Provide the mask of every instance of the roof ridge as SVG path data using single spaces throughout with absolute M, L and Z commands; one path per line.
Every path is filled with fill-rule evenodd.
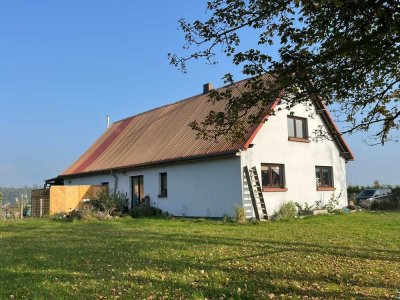
M 192 100 L 203 95 L 206 96 L 208 93 L 207 94 L 201 93 L 194 95 L 171 103 L 156 107 L 140 113 L 121 119 L 114 122 L 112 124 L 116 124 L 124 121 L 130 119 L 155 111 L 159 109 L 178 104 L 183 102 Z M 240 83 L 244 81 L 250 80 L 253 77 L 249 77 L 226 85 L 215 89 L 213 90 L 221 90 Z

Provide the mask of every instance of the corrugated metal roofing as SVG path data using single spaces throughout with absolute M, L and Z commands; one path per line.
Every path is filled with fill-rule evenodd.
M 185 159 L 219 156 L 223 154 L 234 153 L 240 149 L 246 148 L 262 124 L 257 126 L 247 125 L 245 139 L 240 143 L 234 145 L 222 136 L 218 137 L 217 141 L 211 140 L 196 139 L 196 133 L 187 125 L 195 119 L 201 123 L 211 110 L 222 111 L 226 105 L 226 101 L 211 102 L 208 94 L 201 94 L 184 100 L 148 111 L 114 123 L 84 154 L 63 173 L 61 177 L 66 176 L 148 165 Z M 336 141 L 349 160 L 354 158 L 352 153 L 340 135 Z M 325 107 L 325 121 L 338 132 L 333 121 Z M 236 88 L 232 88 L 233 93 L 237 93 L 244 87 L 246 80 L 236 83 Z M 272 102 L 264 111 L 270 111 L 278 101 Z M 248 114 L 255 113 L 258 108 L 253 108 Z
M 220 136 L 217 141 L 211 140 L 196 139 L 196 133 L 187 125 L 194 120 L 202 121 L 211 110 L 220 111 L 225 108 L 226 101 L 209 102 L 209 94 L 201 94 L 182 101 L 151 110 L 114 123 L 85 153 L 61 175 L 64 176 L 92 172 L 138 166 L 160 162 L 177 160 L 194 157 L 212 156 L 236 151 L 242 148 L 257 126 L 248 125 L 246 139 L 241 143 L 233 145 L 224 137 Z M 238 85 L 244 85 L 246 81 L 241 81 Z M 239 90 L 233 88 L 234 92 Z

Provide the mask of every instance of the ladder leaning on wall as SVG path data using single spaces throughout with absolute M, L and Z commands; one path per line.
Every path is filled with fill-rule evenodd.
M 258 175 L 256 167 L 250 168 L 246 166 L 244 168 L 244 206 L 246 213 L 246 218 L 253 218 L 253 210 L 256 220 L 268 220 L 268 216 L 264 199 L 262 189 L 261 183 Z

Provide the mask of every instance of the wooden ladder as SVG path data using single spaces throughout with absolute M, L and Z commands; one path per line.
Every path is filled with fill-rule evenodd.
M 263 195 L 261 183 L 258 175 L 256 167 L 250 169 L 245 165 L 244 171 L 247 187 L 251 200 L 252 206 L 255 216 L 257 220 L 268 220 L 268 215 Z

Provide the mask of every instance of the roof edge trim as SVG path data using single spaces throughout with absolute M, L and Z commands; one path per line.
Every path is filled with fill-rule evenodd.
M 243 150 L 247 150 L 257 134 L 262 127 L 270 116 L 272 112 L 273 112 L 275 108 L 281 100 L 281 99 L 283 92 L 282 92 L 280 96 L 276 99 L 264 118 L 262 120 L 259 124 L 254 130 L 251 134 L 250 136 L 244 144 L 242 148 Z
M 318 96 L 316 102 L 320 104 L 322 109 L 321 109 L 325 118 L 326 122 L 330 123 L 331 126 L 328 126 L 328 129 L 331 128 L 338 134 L 333 134 L 334 138 L 334 141 L 340 146 L 338 147 L 343 149 L 342 153 L 343 155 L 347 160 L 354 161 L 355 159 L 354 155 L 346 142 L 343 137 L 342 134 L 334 121 L 327 107 L 326 106 Z
M 57 176 L 56 178 L 67 178 L 80 177 L 84 176 L 102 174 L 113 171 L 123 171 L 133 169 L 139 169 L 151 167 L 155 165 L 173 164 L 183 162 L 192 162 L 213 159 L 232 157 L 236 157 L 236 153 L 240 150 L 234 150 L 223 152 L 197 156 L 185 157 L 168 160 L 155 161 L 153 162 L 126 166 L 106 169 L 91 171 L 72 174 L 62 174 Z

